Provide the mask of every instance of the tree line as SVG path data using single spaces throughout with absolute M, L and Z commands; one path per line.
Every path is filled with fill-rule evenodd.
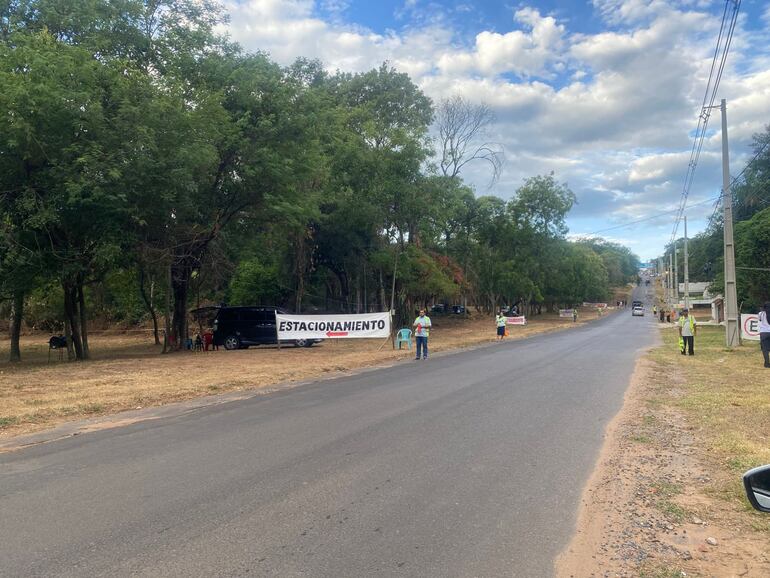
M 627 248 L 599 240 L 567 242 L 565 220 L 576 196 L 552 174 L 531 176 L 507 199 L 475 195 L 460 174 L 468 162 L 487 164 L 494 182 L 502 169 L 503 149 L 484 140 L 485 129 L 494 120 L 490 109 L 454 96 L 435 105 L 407 76 L 386 64 L 364 73 L 327 72 L 318 61 L 301 58 L 289 66 L 279 66 L 267 54 L 246 52 L 217 31 L 227 18 L 219 5 L 209 0 L 10 0 L 0 8 L 0 305 L 10 316 L 11 360 L 18 360 L 21 323 L 66 333 L 71 358 L 89 358 L 88 328 L 95 319 L 126 323 L 152 321 L 157 344 L 163 335 L 164 351 L 179 347 L 188 334 L 189 309 L 208 303 L 279 304 L 294 310 L 362 311 L 395 309 L 401 317 L 436 300 L 460 301 L 490 311 L 501 305 L 518 303 L 528 313 L 562 304 L 608 299 L 610 286 L 625 283 L 636 274 L 638 260 Z
M 755 312 L 766 302 L 770 300 L 770 124 L 764 131 L 754 135 L 752 146 L 754 154 L 751 161 L 732 184 L 734 234 L 738 304 L 742 312 Z M 720 206 L 713 214 L 706 230 L 688 240 L 689 264 L 689 278 L 693 281 L 709 281 L 712 294 L 724 291 L 723 213 Z M 680 253 L 677 264 L 680 283 L 684 278 L 683 237 L 675 242 Z M 675 248 L 672 242 L 667 247 L 663 257 L 666 267 Z

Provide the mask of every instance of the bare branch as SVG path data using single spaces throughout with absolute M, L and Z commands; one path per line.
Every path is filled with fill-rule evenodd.
M 437 116 L 441 156 L 439 164 L 443 176 L 457 177 L 465 165 L 474 160 L 483 160 L 489 163 L 492 171 L 489 187 L 493 186 L 499 179 L 504 161 L 504 150 L 500 144 L 485 141 L 488 127 L 495 121 L 495 115 L 489 106 L 483 103 L 474 105 L 461 96 L 457 95 L 439 102 Z

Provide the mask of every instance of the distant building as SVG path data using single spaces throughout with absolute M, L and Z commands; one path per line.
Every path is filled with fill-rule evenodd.
M 716 322 L 720 322 L 724 321 L 724 302 L 722 294 L 712 294 L 709 290 L 710 282 L 699 282 L 689 282 L 689 303 L 694 315 L 703 314 L 706 308 L 710 309 L 711 319 Z M 679 283 L 678 302 L 678 308 L 684 308 L 684 283 Z

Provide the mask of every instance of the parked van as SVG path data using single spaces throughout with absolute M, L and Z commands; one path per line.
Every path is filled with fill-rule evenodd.
M 261 306 L 259 307 L 219 307 L 213 322 L 213 340 L 216 345 L 224 346 L 227 350 L 245 349 L 252 345 L 273 344 L 277 343 L 275 313 L 288 313 L 280 308 L 269 306 Z M 321 339 L 309 340 L 302 339 L 284 342 L 300 347 L 309 347 L 322 341 Z

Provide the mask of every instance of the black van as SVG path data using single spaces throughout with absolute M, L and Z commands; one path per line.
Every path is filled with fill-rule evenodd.
M 271 344 L 277 343 L 276 332 L 275 313 L 288 313 L 277 307 L 262 307 L 219 307 L 213 322 L 213 336 L 214 344 L 224 346 L 226 350 L 245 349 L 252 345 Z M 309 340 L 302 339 L 286 342 L 301 347 L 309 347 L 316 343 L 321 342 L 321 339 Z

